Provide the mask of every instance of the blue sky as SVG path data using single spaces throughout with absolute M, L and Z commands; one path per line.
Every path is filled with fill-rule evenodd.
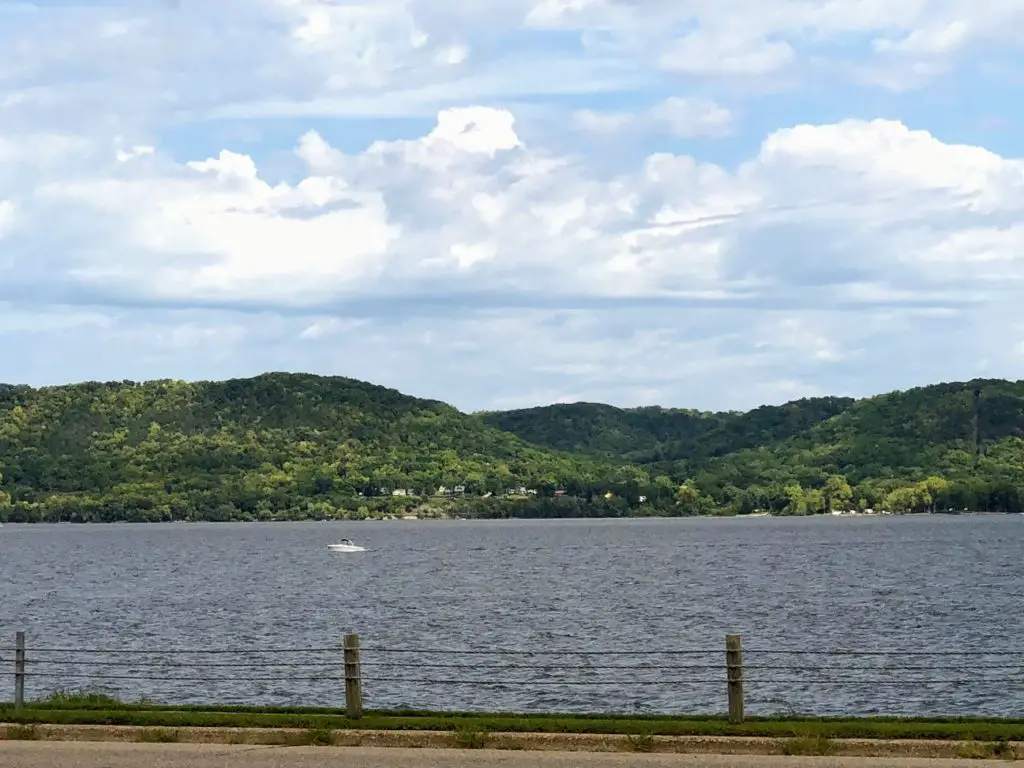
M 466 410 L 582 400 L 734 410 L 821 394 L 861 395 L 975 376 L 1023 378 L 1024 154 L 1019 112 L 1024 94 L 1024 5 L 1006 0 L 549 0 L 217 0 L 52 0 L 0 6 L 0 380 L 40 385 L 92 379 L 221 378 L 288 369 L 350 376 L 449 401 Z

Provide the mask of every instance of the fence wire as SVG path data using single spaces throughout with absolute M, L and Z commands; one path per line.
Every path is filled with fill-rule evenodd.
M 452 686 L 483 691 L 524 690 L 540 694 L 568 689 L 606 691 L 610 688 L 646 690 L 663 701 L 673 691 L 718 690 L 723 699 L 728 676 L 726 648 L 655 649 L 635 647 L 601 649 L 533 648 L 413 648 L 371 645 L 360 649 L 359 679 L 368 695 L 398 697 L 407 689 L 439 688 L 438 700 L 447 700 Z M 0 675 L 47 682 L 86 681 L 90 684 L 144 683 L 191 684 L 200 689 L 219 690 L 242 683 L 265 684 L 306 683 L 337 692 L 357 667 L 345 664 L 344 647 L 242 647 L 141 648 L 29 647 L 0 649 Z M 970 690 L 989 691 L 998 685 L 1000 695 L 1024 701 L 1024 651 L 1007 647 L 985 650 L 862 650 L 810 648 L 743 649 L 739 673 L 751 701 L 780 701 L 758 695 L 812 695 L 815 689 L 922 689 L 927 696 Z M 15 653 L 24 651 L 24 669 L 19 674 Z M 825 658 L 839 661 L 825 665 Z

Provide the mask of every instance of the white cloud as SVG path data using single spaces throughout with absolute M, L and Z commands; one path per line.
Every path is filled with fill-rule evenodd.
M 697 75 L 742 76 L 758 76 L 769 75 L 792 66 L 797 60 L 797 53 L 789 43 L 770 41 L 764 38 L 746 39 L 737 39 L 727 35 L 715 37 L 695 33 L 674 41 L 657 60 L 662 68 L 682 74 Z
M 451 66 L 455 66 L 463 63 L 469 58 L 470 52 L 468 46 L 461 44 L 453 44 L 435 53 L 434 62 Z
M 182 300 L 268 301 L 293 306 L 314 306 L 334 296 L 503 291 L 531 292 L 540 280 L 554 292 L 590 296 L 749 296 L 775 284 L 797 284 L 807 276 L 855 270 L 866 283 L 963 280 L 971 276 L 953 267 L 983 259 L 1004 278 L 1022 275 L 1020 225 L 1024 223 L 1024 164 L 976 147 L 947 145 L 925 132 L 883 120 L 781 129 L 765 139 L 757 156 L 733 170 L 670 154 L 651 155 L 640 170 L 604 179 L 579 162 L 522 143 L 507 110 L 477 107 L 442 111 L 434 128 L 420 139 L 373 143 L 363 154 L 342 154 L 313 132 L 302 137 L 296 153 L 307 165 L 307 176 L 294 183 L 269 183 L 250 156 L 223 149 L 216 158 L 186 162 L 183 168 L 123 165 L 120 173 L 47 185 L 39 190 L 42 199 L 83 216 L 103 216 L 102 243 L 82 240 L 69 279 L 110 286 L 142 296 Z M 785 255 L 759 243 L 779 237 L 804 245 Z M 1013 217 L 1014 228 L 987 220 L 996 215 Z
M 469 107 L 442 111 L 439 115 L 436 127 L 420 143 L 428 152 L 440 144 L 450 145 L 453 150 L 476 154 L 481 153 L 493 157 L 496 153 L 518 147 L 521 143 L 514 129 L 514 116 L 506 110 L 498 110 L 480 107 Z
M 114 326 L 114 320 L 101 312 L 82 311 L 73 307 L 50 307 L 43 309 L 24 309 L 9 303 L 0 303 L 0 335 L 7 334 L 51 332 L 60 333 L 78 329 L 86 328 L 93 332 L 101 332 Z
M 638 116 L 625 112 L 599 112 L 589 109 L 575 111 L 573 118 L 576 127 L 584 131 L 597 134 L 606 134 L 611 136 L 639 123 Z
M 332 284 L 358 280 L 378 273 L 381 260 L 398 231 L 388 223 L 385 207 L 377 195 L 352 193 L 342 180 L 310 177 L 295 185 L 272 186 L 257 177 L 251 158 L 224 151 L 219 159 L 189 164 L 195 175 L 169 179 L 120 179 L 52 185 L 42 191 L 51 200 L 96 210 L 109 216 L 105 236 L 111 249 L 104 254 L 85 259 L 70 273 L 82 281 L 139 291 L 153 298 L 259 299 L 302 304 L 322 297 Z
M 4 238 L 13 228 L 15 223 L 16 211 L 15 204 L 8 200 L 0 200 L 0 239 Z
M 86 154 L 91 150 L 91 144 L 84 137 L 61 133 L 28 133 L 21 135 L 0 135 L 0 166 L 29 166 L 49 168 L 62 165 L 74 157 Z
M 669 132 L 678 137 L 685 138 L 696 136 L 718 136 L 727 132 L 731 125 L 733 116 L 729 110 L 710 99 L 670 97 L 653 108 L 648 115 L 656 123 L 665 125 Z
M 573 116 L 576 126 L 584 131 L 597 134 L 614 135 L 624 131 L 664 133 L 680 138 L 719 137 L 729 133 L 734 117 L 731 111 L 712 100 L 704 98 L 669 97 L 643 112 L 599 112 L 587 109 L 577 111 Z
M 127 150 L 118 149 L 116 153 L 116 158 L 120 163 L 129 162 L 137 158 L 153 155 L 155 152 L 155 148 L 148 145 L 136 145 Z
M 347 333 L 357 328 L 364 327 L 367 323 L 366 319 L 346 318 L 326 317 L 317 320 L 302 330 L 298 337 L 305 339 L 318 339 Z

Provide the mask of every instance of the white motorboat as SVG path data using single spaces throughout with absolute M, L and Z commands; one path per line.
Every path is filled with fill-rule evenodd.
M 332 551 L 341 552 L 360 552 L 365 551 L 365 548 L 354 544 L 348 539 L 342 539 L 339 543 L 329 544 L 328 549 Z

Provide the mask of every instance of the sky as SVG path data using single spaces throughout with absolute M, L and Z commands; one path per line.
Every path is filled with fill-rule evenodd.
M 1024 378 L 1024 3 L 1016 0 L 221 0 L 0 0 L 0 381 L 47 385 L 87 380 L 222 379 L 283 370 L 349 376 L 449 402 L 464 410 L 502 409 L 579 400 L 724 410 L 830 394 L 862 396 L 931 383 L 983 377 Z

